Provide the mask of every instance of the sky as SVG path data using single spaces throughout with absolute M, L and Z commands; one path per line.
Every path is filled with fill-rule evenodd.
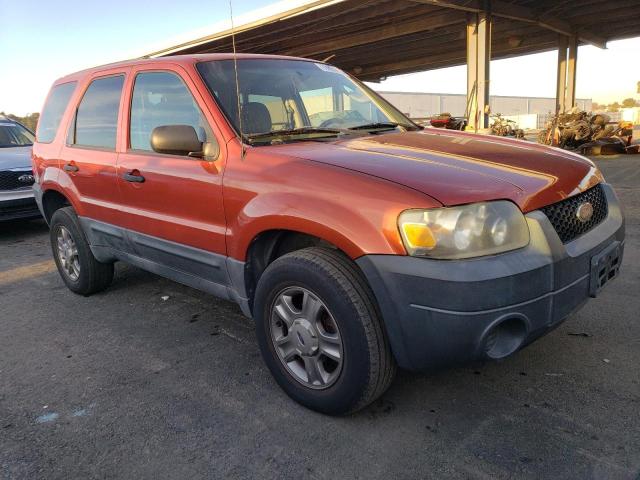
M 171 44 L 173 40 L 192 38 L 213 31 L 213 27 L 229 21 L 228 0 L 205 2 L 201 0 L 156 0 L 149 2 L 134 0 L 67 0 L 60 2 L 53 0 L 0 0 L 0 111 L 22 115 L 39 111 L 52 82 L 61 76 L 81 69 L 148 53 L 158 46 Z M 608 103 L 629 97 L 640 98 L 636 90 L 640 75 L 640 38 L 609 43 L 607 51 L 586 45 L 579 48 L 577 97 L 590 98 L 599 103 Z M 511 59 L 491 62 L 491 95 L 555 96 L 556 51 Z M 464 93 L 466 88 L 466 69 L 462 66 L 390 78 L 372 87 L 379 90 L 445 93 Z M 232 0 L 237 25 L 245 15 L 259 8 L 266 17 L 272 10 L 273 0 Z

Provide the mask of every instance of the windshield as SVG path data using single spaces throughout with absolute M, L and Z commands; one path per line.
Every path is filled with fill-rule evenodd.
M 234 69 L 234 60 L 211 61 L 199 63 L 197 67 L 209 89 L 237 132 L 241 131 L 245 139 L 268 139 L 284 135 L 313 137 L 332 136 L 352 130 L 389 130 L 399 126 L 406 129 L 419 129 L 415 124 L 375 93 L 337 68 L 326 64 L 300 60 L 274 59 L 245 59 L 237 59 L 238 77 L 238 89 L 236 89 L 236 77 Z M 240 116 L 237 110 L 240 103 Z
M 24 127 L 18 124 L 12 123 L 4 123 L 0 121 L 0 148 L 16 147 L 23 146 L 31 146 L 34 141 L 34 135 Z

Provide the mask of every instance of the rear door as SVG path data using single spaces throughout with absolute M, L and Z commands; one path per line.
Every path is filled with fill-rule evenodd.
M 127 90 L 129 111 L 126 120 L 126 149 L 118 157 L 118 181 L 121 194 L 121 207 L 126 218 L 129 237 L 138 256 L 169 267 L 208 278 L 217 283 L 224 283 L 222 263 L 226 255 L 225 238 L 226 225 L 222 200 L 222 174 L 225 158 L 225 146 L 218 129 L 204 106 L 204 101 L 184 70 L 163 64 L 160 70 L 145 66 L 133 69 Z M 201 141 L 216 141 L 220 146 L 220 153 L 217 159 L 208 161 L 192 157 L 155 153 L 150 146 L 152 129 L 164 125 L 190 125 L 195 129 Z
M 79 216 L 116 225 L 123 225 L 123 219 L 119 209 L 119 197 L 116 170 L 118 127 L 121 109 L 122 95 L 126 74 L 125 69 L 94 74 L 82 84 L 84 89 L 68 127 L 66 141 L 60 152 L 62 170 L 58 181 L 75 198 Z

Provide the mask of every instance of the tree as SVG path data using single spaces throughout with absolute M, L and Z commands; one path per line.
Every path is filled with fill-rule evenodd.
M 622 107 L 627 108 L 629 108 L 637 106 L 637 103 L 635 99 L 633 98 L 625 98 L 622 103 Z
M 35 113 L 27 114 L 26 116 L 22 117 L 12 114 L 7 114 L 4 112 L 0 112 L 0 115 L 19 122 L 34 132 L 39 118 L 40 113 Z
M 613 112 L 618 112 L 621 107 L 619 103 L 618 102 L 614 102 L 608 106 L 608 111 Z

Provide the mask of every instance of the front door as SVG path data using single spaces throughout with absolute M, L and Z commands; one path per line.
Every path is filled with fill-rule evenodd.
M 117 171 L 122 211 L 127 220 L 128 235 L 133 245 L 133 254 L 145 260 L 222 284 L 226 282 L 226 270 L 223 265 L 226 253 L 225 242 L 225 219 L 222 198 L 222 174 L 225 152 L 224 143 L 220 142 L 220 154 L 216 160 L 205 160 L 183 156 L 155 153 L 149 144 L 153 128 L 166 125 L 189 125 L 195 129 L 202 142 L 216 141 L 217 128 L 202 108 L 203 102 L 184 71 L 176 67 L 172 70 L 163 65 L 163 70 L 151 70 L 141 67 L 132 71 L 128 99 L 130 110 L 125 126 L 127 130 L 127 148 L 119 154 Z

